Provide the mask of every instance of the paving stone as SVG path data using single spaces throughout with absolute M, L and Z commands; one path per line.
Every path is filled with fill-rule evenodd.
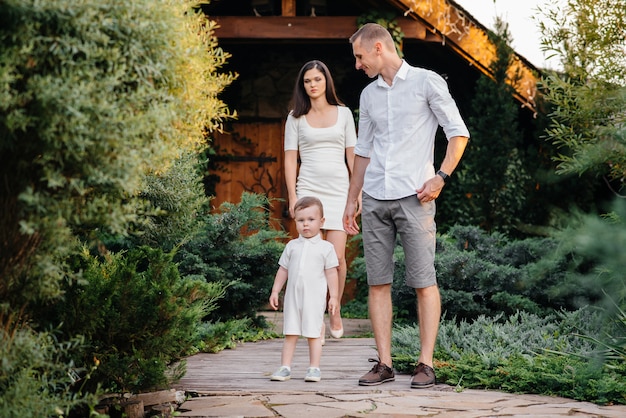
M 275 406 L 272 409 L 282 417 L 289 418 L 317 417 L 332 418 L 338 418 L 343 417 L 346 415 L 344 410 L 337 408 L 316 405 L 302 404 L 293 404 L 289 405 Z
M 193 398 L 183 403 L 177 412 L 179 417 L 193 417 L 197 418 L 212 417 L 271 417 L 275 416 L 272 411 L 267 408 L 259 398 L 259 396 L 235 396 L 223 397 L 205 397 Z
M 395 381 L 372 387 L 358 385 L 358 378 L 372 366 L 366 359 L 376 357 L 374 338 L 342 338 L 336 340 L 328 339 L 322 354 L 323 379 L 316 383 L 305 383 L 302 378 L 308 365 L 308 348 L 305 341 L 298 343 L 292 367 L 292 379 L 286 382 L 270 382 L 269 377 L 279 363 L 283 340 L 279 339 L 246 344 L 215 354 L 198 354 L 187 359 L 187 373 L 175 387 L 180 390 L 196 393 L 201 396 L 184 402 L 178 412 L 180 417 L 265 417 L 278 416 L 298 418 L 318 417 L 325 418 L 343 417 L 368 418 L 418 417 L 425 416 L 441 418 L 488 418 L 492 417 L 525 418 L 591 417 L 596 418 L 626 418 L 626 405 L 604 406 L 564 398 L 527 394 L 518 395 L 488 390 L 467 389 L 460 392 L 453 386 L 439 384 L 429 389 L 410 390 L 410 375 L 397 373 Z M 349 320 L 344 320 L 344 328 L 350 332 Z
M 305 394 L 271 394 L 267 396 L 267 402 L 272 405 L 287 404 L 308 404 L 328 402 L 329 398 L 325 396 L 317 394 L 312 394 L 309 393 Z

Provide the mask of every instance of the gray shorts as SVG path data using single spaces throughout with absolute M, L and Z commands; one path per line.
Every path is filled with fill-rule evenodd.
M 368 285 L 380 285 L 392 283 L 394 271 L 394 259 L 393 254 L 396 242 L 396 234 L 400 236 L 402 246 L 405 255 L 406 285 L 413 288 L 424 288 L 437 284 L 434 264 L 436 237 L 436 225 L 434 220 L 436 209 L 435 201 L 421 203 L 415 195 L 396 200 L 377 200 L 363 193 L 362 234 Z

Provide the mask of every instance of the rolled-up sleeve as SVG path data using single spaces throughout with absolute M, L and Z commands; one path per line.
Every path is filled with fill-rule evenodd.
M 372 145 L 374 138 L 374 126 L 369 116 L 368 110 L 366 105 L 367 101 L 364 95 L 367 93 L 364 91 L 360 99 L 360 103 L 358 129 L 358 137 L 354 152 L 356 155 L 367 158 L 370 158 L 371 154 Z
M 469 137 L 469 132 L 461 116 L 457 106 L 450 94 L 447 84 L 443 78 L 435 73 L 428 73 L 425 85 L 426 94 L 430 107 L 443 130 L 447 139 L 457 136 Z

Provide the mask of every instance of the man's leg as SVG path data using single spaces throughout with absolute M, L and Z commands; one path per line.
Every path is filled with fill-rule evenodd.
M 373 359 L 368 360 L 375 363 L 371 370 L 359 379 L 359 385 L 369 386 L 376 385 L 395 380 L 395 375 L 392 368 L 391 351 L 392 304 L 391 295 L 391 284 L 383 285 L 371 285 L 369 288 L 369 296 L 368 300 L 370 319 L 372 326 L 379 356 L 379 360 Z
M 391 288 L 391 284 L 385 285 L 369 286 L 369 295 L 368 302 L 370 319 L 380 361 L 389 367 L 392 367 L 391 348 L 392 318 L 393 312 L 392 307 Z
M 441 312 L 441 303 L 439 290 L 437 284 L 423 289 L 416 289 L 418 308 L 419 327 L 420 333 L 421 351 L 418 363 L 423 363 L 428 366 L 433 367 L 433 358 Z
M 368 359 L 375 364 L 371 370 L 359 379 L 359 385 L 376 385 L 395 380 L 391 357 L 392 308 L 391 285 L 393 278 L 393 252 L 395 244 L 396 232 L 395 225 L 388 215 L 389 201 L 378 201 L 363 193 L 362 233 L 364 252 L 366 262 L 369 291 L 368 303 L 370 319 L 377 347 L 379 359 Z
M 439 290 L 437 285 L 433 285 L 425 288 L 417 288 L 416 291 L 418 303 L 418 310 L 420 333 L 421 351 L 417 365 L 413 373 L 411 381 L 411 388 L 425 388 L 432 387 L 436 382 L 435 372 L 433 366 L 433 360 L 434 350 L 438 329 L 441 312 L 441 307 Z

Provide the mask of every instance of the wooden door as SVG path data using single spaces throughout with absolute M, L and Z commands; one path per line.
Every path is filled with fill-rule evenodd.
M 283 147 L 284 121 L 273 122 L 233 123 L 230 132 L 215 135 L 212 145 L 217 154 L 210 157 L 210 168 L 209 173 L 215 180 L 215 195 L 212 201 L 212 205 L 217 208 L 221 203 L 226 202 L 238 203 L 244 191 L 265 195 L 272 200 L 271 215 L 273 225 L 277 228 L 282 228 L 295 234 L 295 229 L 287 212 L 286 199 L 287 195 L 284 179 L 284 154 Z

